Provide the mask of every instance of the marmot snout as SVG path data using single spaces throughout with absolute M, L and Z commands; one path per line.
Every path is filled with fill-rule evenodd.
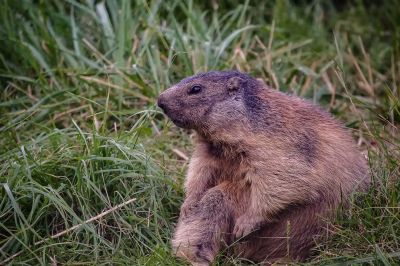
M 234 71 L 214 71 L 186 78 L 160 95 L 158 104 L 177 126 L 196 130 L 198 136 L 195 150 L 191 159 L 185 184 L 186 198 L 181 208 L 181 213 L 172 243 L 173 248 L 177 255 L 195 264 L 210 264 L 223 245 L 229 245 L 238 240 L 233 249 L 235 254 L 257 262 L 272 263 L 284 257 L 289 257 L 294 260 L 303 260 L 308 258 L 315 241 L 326 235 L 326 222 L 333 218 L 338 205 L 347 201 L 352 191 L 366 189 L 369 183 L 368 171 L 365 160 L 358 151 L 351 137 L 341 124 L 320 108 L 300 98 L 284 94 L 269 88 L 259 81 L 245 74 Z

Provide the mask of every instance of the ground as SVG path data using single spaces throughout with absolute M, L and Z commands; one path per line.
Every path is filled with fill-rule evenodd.
M 0 264 L 44 264 L 93 265 L 110 264 L 139 265 L 185 265 L 172 256 L 169 242 L 184 194 L 182 186 L 193 144 L 190 132 L 176 128 L 155 105 L 158 94 L 182 78 L 202 71 L 236 69 L 262 79 L 273 88 L 310 99 L 332 113 L 350 129 L 360 149 L 368 157 L 373 179 L 373 186 L 367 195 L 356 196 L 349 211 L 342 211 L 333 225 L 335 236 L 327 243 L 318 247 L 309 264 L 376 264 L 389 265 L 400 263 L 400 99 L 400 4 L 395 0 L 373 3 L 369 1 L 240 1 L 144 1 L 93 1 L 22 1 L 0 0 L 0 176 Z M 236 265 L 248 263 L 221 253 L 216 265 Z

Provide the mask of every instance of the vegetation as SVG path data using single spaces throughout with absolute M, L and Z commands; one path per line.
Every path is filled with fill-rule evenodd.
M 186 1 L 68 0 L 62 1 L 0 0 L 0 219 L 0 264 L 45 264 L 92 265 L 111 264 L 140 265 L 185 265 L 172 257 L 169 242 L 183 196 L 182 182 L 192 148 L 191 133 L 174 127 L 155 105 L 157 95 L 172 84 L 189 75 L 206 70 L 237 69 L 263 79 L 274 88 L 308 98 L 324 107 L 350 128 L 362 151 L 368 156 L 374 184 L 369 193 L 356 198 L 349 211 L 344 211 L 334 225 L 336 234 L 329 242 L 317 248 L 316 256 L 308 264 L 378 264 L 389 265 L 400 263 L 400 90 L 400 3 L 395 0 L 372 3 L 365 1 L 249 1 Z M 245 261 L 221 253 L 217 265 L 239 265 Z

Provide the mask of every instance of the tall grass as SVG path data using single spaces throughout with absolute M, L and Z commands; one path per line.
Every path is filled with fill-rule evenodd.
M 336 234 L 329 242 L 317 248 L 318 254 L 309 264 L 400 264 L 400 150 L 399 124 L 400 120 L 399 86 L 400 82 L 400 4 L 394 0 L 378 4 L 356 1 L 334 5 L 329 1 L 270 1 L 263 3 L 248 1 L 212 1 L 201 3 L 193 1 L 115 1 L 28 1 L 0 0 L 0 82 L 1 86 L 0 123 L 0 264 L 87 264 L 174 265 L 183 263 L 174 259 L 169 248 L 169 241 L 183 196 L 182 182 L 192 146 L 190 134 L 173 126 L 154 105 L 157 95 L 166 88 L 183 77 L 202 71 L 235 68 L 261 78 L 274 88 L 308 98 L 323 106 L 349 127 L 360 147 L 369 158 L 374 185 L 368 194 L 356 197 L 350 211 L 345 211 L 334 225 Z M 239 264 L 245 262 L 222 255 L 217 264 Z

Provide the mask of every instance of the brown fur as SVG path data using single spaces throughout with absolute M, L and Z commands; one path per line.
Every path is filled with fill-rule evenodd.
M 185 186 L 186 198 L 181 208 L 181 214 L 172 243 L 173 248 L 177 255 L 188 260 L 194 265 L 209 265 L 222 248 L 238 240 L 233 249 L 235 255 L 268 264 L 284 258 L 301 261 L 307 259 L 316 240 L 326 235 L 326 220 L 331 219 L 340 202 L 345 204 L 354 190 L 367 188 L 369 181 L 366 163 L 356 148 L 351 137 L 339 123 L 323 110 L 302 99 L 275 91 L 245 74 L 233 71 L 207 72 L 185 79 L 160 95 L 158 104 L 171 119 L 179 126 L 196 130 L 198 134 L 196 147 L 190 163 Z M 194 92 L 190 89 L 196 85 L 202 88 Z

